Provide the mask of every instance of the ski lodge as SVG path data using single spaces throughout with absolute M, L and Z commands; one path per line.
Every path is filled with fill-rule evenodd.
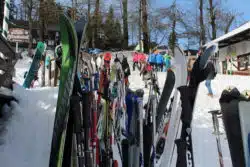
M 250 25 L 250 21 L 241 26 L 226 34 L 204 45 L 204 47 L 209 47 L 213 45 L 217 45 L 218 47 L 218 51 L 217 53 L 218 59 L 221 63 L 221 70 L 223 74 L 227 74 L 229 73 L 237 75 L 250 75 Z

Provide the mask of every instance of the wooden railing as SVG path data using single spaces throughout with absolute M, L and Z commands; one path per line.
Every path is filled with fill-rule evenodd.
M 14 67 L 17 61 L 16 55 L 12 48 L 11 47 L 5 39 L 0 34 L 0 86 L 6 87 L 8 88 L 12 88 L 12 78 L 15 71 Z

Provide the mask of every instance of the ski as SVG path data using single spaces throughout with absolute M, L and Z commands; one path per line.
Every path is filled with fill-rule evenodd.
M 72 147 L 65 145 L 67 130 L 67 126 L 69 117 L 70 103 L 70 99 L 73 89 L 75 75 L 77 66 L 78 48 L 78 41 L 76 31 L 74 26 L 71 20 L 63 13 L 60 17 L 60 26 L 62 46 L 63 53 L 62 58 L 61 70 L 60 77 L 60 81 L 58 97 L 57 105 L 54 124 L 53 136 L 51 145 L 51 149 L 49 165 L 51 167 L 58 167 L 66 165 L 63 164 L 64 158 L 71 158 L 69 157 L 65 157 L 64 151 L 65 153 L 66 147 Z
M 244 154 L 245 162 L 246 166 L 249 166 L 250 164 L 249 158 L 250 156 L 249 147 L 250 147 L 249 143 L 249 139 L 250 135 L 249 136 L 250 130 L 250 126 L 249 122 L 250 118 L 249 110 L 250 106 L 250 101 L 243 101 L 239 102 L 239 114 L 241 129 L 242 138 L 243 142 Z
M 42 42 L 38 42 L 36 49 L 36 51 L 32 61 L 32 63 L 28 72 L 25 78 L 23 85 L 24 88 L 30 88 L 32 85 L 33 80 L 34 82 L 35 77 L 37 77 L 39 68 L 40 68 L 40 62 L 42 59 L 42 57 L 46 49 L 46 44 L 45 44 Z
M 162 121 L 161 121 L 166 110 L 168 102 L 174 87 L 175 83 L 175 75 L 173 71 L 172 70 L 168 70 L 167 72 L 167 76 L 162 93 L 158 104 L 156 115 L 156 130 L 158 131 L 159 126 Z

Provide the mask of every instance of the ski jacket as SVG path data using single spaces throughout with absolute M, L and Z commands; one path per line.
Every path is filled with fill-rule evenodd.
M 154 54 L 150 54 L 148 58 L 148 62 L 151 63 L 156 63 L 156 55 Z
M 135 53 L 137 52 L 133 53 L 133 62 L 136 63 L 139 61 L 139 53 Z
M 102 63 L 102 59 L 99 55 L 96 60 L 97 67 L 100 68 L 101 68 Z
M 158 64 L 162 64 L 163 62 L 163 57 L 159 52 L 156 56 L 156 63 Z
M 128 62 L 127 63 L 127 59 L 125 56 L 122 61 L 122 68 L 124 72 L 124 76 L 127 77 L 131 74 L 130 72 L 130 68 Z
M 170 68 L 171 67 L 171 63 L 170 59 L 165 59 L 165 63 L 166 69 Z
M 146 60 L 146 55 L 142 53 L 139 53 L 139 61 L 141 62 L 145 62 Z

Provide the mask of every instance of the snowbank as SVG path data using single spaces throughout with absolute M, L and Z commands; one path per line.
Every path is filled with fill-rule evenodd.
M 4 113 L 11 112 L 11 117 L 4 126 L 5 128 L 5 133 L 1 134 L 0 157 L 1 166 L 8 167 L 35 167 L 33 166 L 40 167 L 48 166 L 51 140 L 53 130 L 54 118 L 56 107 L 57 96 L 58 88 L 38 88 L 30 90 L 26 90 L 15 83 L 13 95 L 18 99 L 19 103 L 13 102 L 10 108 L 6 107 Z

